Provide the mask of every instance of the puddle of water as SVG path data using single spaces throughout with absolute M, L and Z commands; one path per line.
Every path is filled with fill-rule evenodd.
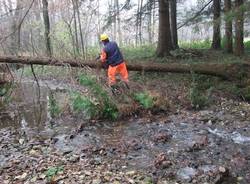
M 50 131 L 49 126 L 49 122 L 51 119 L 49 109 L 49 96 L 51 92 L 51 89 L 44 85 L 41 85 L 40 90 L 39 90 L 35 82 L 26 82 L 24 83 L 18 84 L 16 88 L 14 88 L 12 94 L 10 103 L 0 111 L 0 129 L 11 127 L 14 127 L 15 129 L 19 129 L 23 131 L 28 135 L 30 135 L 44 132 L 45 131 Z M 56 90 L 56 87 L 53 93 L 56 97 L 57 101 L 62 104 L 66 97 L 66 93 Z
M 215 135 L 219 137 L 227 140 L 231 140 L 235 143 L 240 144 L 249 145 L 250 143 L 250 137 L 245 136 L 240 134 L 239 132 L 227 133 L 227 132 L 222 130 L 218 130 L 217 128 L 213 130 L 210 128 L 208 128 L 208 130 L 210 133 Z
M 196 169 L 191 168 L 189 167 L 185 167 L 187 168 L 183 168 L 179 170 L 178 169 L 177 176 L 177 177 L 183 181 L 183 180 L 188 182 L 191 181 L 191 180 L 197 173 Z

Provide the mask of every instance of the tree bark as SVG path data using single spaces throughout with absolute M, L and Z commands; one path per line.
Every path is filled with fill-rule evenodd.
M 170 6 L 171 20 L 170 18 L 171 22 L 171 31 L 172 39 L 173 49 L 175 49 L 179 48 L 178 44 L 178 40 L 177 25 L 177 1 L 175 0 L 170 0 Z
M 111 0 L 112 9 L 113 17 L 113 22 L 114 26 L 113 31 L 113 39 L 116 40 L 117 40 L 117 19 L 116 6 L 116 2 L 115 1 L 117 0 Z
M 134 36 L 136 36 L 135 40 L 136 38 L 135 42 L 136 46 L 138 46 L 139 34 L 139 26 L 140 12 L 140 1 L 142 0 L 138 0 L 137 10 L 136 19 L 136 35 Z
M 225 48 L 227 53 L 232 53 L 233 51 L 233 47 L 232 30 L 232 19 L 230 15 L 232 6 L 231 0 L 226 0 L 224 1 L 225 7 L 225 33 L 226 41 Z
M 235 0 L 236 17 L 235 28 L 235 55 L 239 56 L 243 55 L 244 51 L 244 14 L 243 5 L 244 1 L 242 0 Z
M 118 42 L 121 47 L 122 44 L 122 39 L 121 24 L 120 11 L 119 0 L 115 0 L 116 8 L 116 15 L 118 30 Z
M 53 56 L 52 55 L 51 39 L 50 38 L 50 23 L 48 9 L 48 1 L 46 0 L 42 0 L 43 8 L 43 15 L 45 30 L 44 34 L 45 38 L 46 51 L 46 55 L 49 57 Z
M 148 17 L 147 22 L 148 40 L 149 43 L 152 44 L 152 14 L 153 4 L 153 0 L 148 0 L 147 5 L 148 16 L 146 17 Z
M 76 9 L 75 0 L 72 0 L 73 8 L 73 17 L 74 23 L 75 37 L 75 42 L 76 46 L 75 44 L 76 51 L 76 55 L 79 56 L 80 55 L 79 46 L 78 35 L 77 24 L 76 13 Z
M 157 49 L 156 53 L 158 57 L 163 57 L 169 55 L 170 55 L 170 51 L 173 47 L 172 48 L 171 33 L 170 29 L 169 12 L 169 0 L 159 0 L 159 27 L 158 42 Z
M 143 0 L 141 0 L 140 4 L 139 19 L 139 37 L 140 45 L 142 45 L 142 12 L 143 4 Z
M 16 8 L 15 12 L 13 16 L 12 30 L 13 34 L 11 36 L 11 44 L 10 53 L 13 55 L 18 55 L 19 51 L 20 51 L 21 41 L 21 26 L 22 26 L 20 22 L 21 20 L 22 12 L 20 12 L 22 7 L 23 7 L 24 2 L 21 0 L 16 0 Z M 11 2 L 10 3 L 11 5 Z
M 81 43 L 82 51 L 83 56 L 85 57 L 85 48 L 83 38 L 82 28 L 81 24 L 80 13 L 79 6 L 78 2 L 79 4 L 78 0 L 75 0 L 75 5 L 77 17 L 79 26 L 79 31 Z
M 221 30 L 220 32 L 221 22 L 220 18 L 221 10 L 221 6 L 220 4 L 221 0 L 213 0 L 213 15 L 214 13 L 213 20 L 213 34 L 212 49 L 221 49 Z
M 221 77 L 225 79 L 232 80 L 238 80 L 243 74 L 245 78 L 250 78 L 250 64 L 246 62 L 247 63 L 232 63 L 228 64 L 212 63 L 188 64 L 179 64 L 181 63 L 176 64 L 172 63 L 164 64 L 157 64 L 153 63 L 149 64 L 127 64 L 128 70 L 133 71 L 156 72 L 162 72 L 185 73 L 189 73 L 193 72 L 195 73 L 208 75 Z M 38 65 L 61 66 L 82 67 L 99 68 L 99 62 L 93 61 L 74 60 L 70 59 L 66 60 L 60 60 L 53 58 L 42 58 L 24 57 L 4 56 L 0 56 L 0 63 L 8 63 L 29 64 L 27 65 L 34 64 Z
M 153 1 L 153 5 L 152 20 L 152 42 L 154 42 L 155 38 L 155 32 L 156 18 L 157 20 L 156 15 L 156 0 L 151 0 Z

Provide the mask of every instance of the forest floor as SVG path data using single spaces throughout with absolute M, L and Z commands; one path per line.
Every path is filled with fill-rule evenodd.
M 72 73 L 78 73 L 74 70 L 38 67 L 35 71 L 39 80 L 39 88 L 27 68 L 17 74 L 17 81 L 7 101 L 8 105 L 3 107 L 0 112 L 0 183 L 7 184 L 32 183 L 36 184 L 55 183 L 87 183 L 91 184 L 112 183 L 116 184 L 131 183 L 143 183 L 148 184 L 152 183 L 165 184 L 180 183 L 235 184 L 239 183 L 245 184 L 250 183 L 250 105 L 242 95 L 238 85 L 218 78 L 199 75 L 146 73 L 130 72 L 131 88 L 132 92 L 145 92 L 154 99 L 154 107 L 144 108 L 137 103 L 137 109 L 127 109 L 126 115 L 116 121 L 100 120 L 90 120 L 84 119 L 84 114 L 73 113 L 69 110 L 70 96 L 67 92 L 69 89 L 84 92 L 88 91 L 84 86 L 80 86 Z M 62 110 L 57 117 L 52 117 L 50 96 L 52 92 Z M 93 71 L 98 77 L 105 76 L 104 72 L 97 74 Z M 114 98 L 118 97 L 110 95 Z

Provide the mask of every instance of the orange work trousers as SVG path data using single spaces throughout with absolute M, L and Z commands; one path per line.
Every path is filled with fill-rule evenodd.
M 124 62 L 120 64 L 115 66 L 109 66 L 108 70 L 108 74 L 109 84 L 110 86 L 115 84 L 116 82 L 116 74 L 119 74 L 121 76 L 121 80 L 125 82 L 128 82 L 128 73 L 125 62 Z

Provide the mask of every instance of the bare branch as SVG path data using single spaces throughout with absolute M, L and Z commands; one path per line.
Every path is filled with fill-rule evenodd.
M 1 43 L 5 41 L 7 41 L 5 40 L 11 36 L 16 33 L 16 31 L 20 28 L 29 12 L 34 3 L 35 0 L 32 0 L 31 4 L 30 5 L 24 15 L 20 22 L 15 30 L 6 36 L 1 39 L 0 42 Z
M 179 29 L 183 27 L 189 23 L 190 22 L 194 20 L 199 16 L 201 15 L 201 14 L 207 6 L 209 6 L 213 1 L 214 0 L 210 0 L 206 5 L 203 6 L 205 7 L 203 7 L 192 17 L 187 20 L 182 24 L 180 26 L 179 25 L 177 29 Z

